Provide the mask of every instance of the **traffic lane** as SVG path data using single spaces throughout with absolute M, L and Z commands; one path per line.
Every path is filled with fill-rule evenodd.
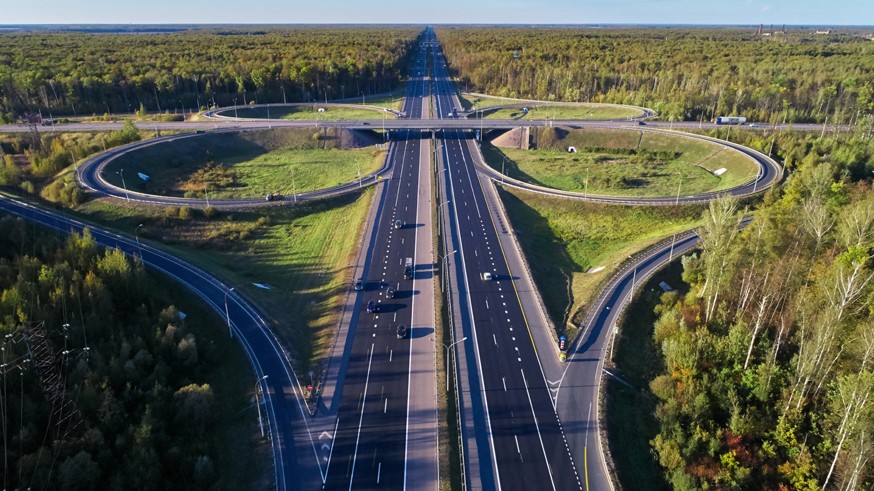
M 603 369 L 605 345 L 610 333 L 609 326 L 613 325 L 625 306 L 635 275 L 644 278 L 665 264 L 671 256 L 670 246 L 662 249 L 640 263 L 635 274 L 634 267 L 609 286 L 610 290 L 598 307 L 599 311 L 589 329 L 579 338 L 577 348 L 571 348 L 565 374 L 561 379 L 556 399 L 556 409 L 560 417 L 574 423 L 565 426 L 567 439 L 574 455 L 587 457 L 590 453 L 593 459 L 586 459 L 586 474 L 592 489 L 608 489 L 612 486 L 600 442 L 598 396 Z M 674 244 L 672 257 L 677 257 L 694 248 L 697 243 L 697 237 L 688 237 Z M 582 412 L 586 414 L 585 418 L 580 417 Z
M 522 309 L 519 303 L 503 253 L 498 244 L 496 231 L 487 210 L 484 196 L 478 180 L 474 185 L 475 174 L 471 172 L 469 163 L 469 148 L 463 144 L 461 164 L 465 166 L 466 185 L 470 188 L 472 197 L 485 212 L 481 233 L 467 240 L 478 240 L 475 244 L 476 250 L 489 252 L 489 259 L 483 254 L 472 259 L 481 264 L 484 269 L 489 268 L 503 281 L 484 282 L 482 302 L 474 302 L 474 311 L 479 306 L 480 312 L 497 321 L 489 324 L 478 321 L 477 330 L 482 325 L 496 326 L 507 321 L 503 329 L 497 328 L 492 333 L 495 344 L 501 343 L 506 347 L 497 351 L 507 354 L 502 361 L 493 365 L 483 365 L 501 377 L 501 384 L 508 383 L 512 386 L 520 381 L 524 384 L 531 419 L 521 426 L 538 430 L 535 439 L 533 434 L 521 446 L 533 452 L 540 451 L 545 468 L 538 477 L 543 483 L 556 481 L 563 487 L 579 485 L 579 481 L 568 483 L 567 478 L 574 480 L 576 471 L 569 449 L 565 444 L 561 432 L 561 424 L 555 414 Z M 521 368 L 517 375 L 512 368 L 514 364 Z M 502 447 L 496 443 L 496 448 Z
M 540 380 L 539 388 L 544 388 L 538 363 L 529 363 L 534 355 L 523 314 L 511 286 L 504 288 L 500 282 L 485 282 L 478 276 L 482 270 L 490 270 L 501 277 L 510 278 L 504 260 L 497 263 L 476 251 L 495 253 L 500 261 L 504 257 L 495 245 L 495 251 L 490 251 L 497 239 L 489 215 L 487 227 L 484 220 L 466 224 L 469 229 L 481 229 L 469 237 L 464 233 L 462 240 L 468 242 L 464 251 L 468 264 L 480 264 L 479 273 L 467 266 L 468 281 L 472 284 L 478 280 L 483 286 L 478 294 L 472 293 L 475 327 L 481 339 L 491 335 L 495 350 L 481 351 L 487 390 L 503 388 L 505 397 L 497 399 L 488 405 L 495 437 L 495 445 L 501 481 L 516 482 L 523 475 L 542 483 L 554 483 L 549 463 L 552 456 L 558 462 L 569 457 L 560 455 L 561 447 L 554 438 L 559 427 L 547 421 L 542 429 L 537 420 L 537 412 L 553 415 L 552 407 L 545 390 L 540 391 L 545 398 L 531 393 L 523 367 L 528 367 L 529 374 Z M 469 167 L 461 172 L 473 200 L 480 200 L 485 208 L 484 198 L 472 185 Z M 524 393 L 508 392 L 509 388 L 523 386 Z M 505 465 L 519 459 L 519 465 L 512 467 Z M 512 439 L 501 441 L 501 435 L 512 435 Z M 533 428 L 534 432 L 518 431 Z M 523 450 L 528 459 L 522 458 Z M 464 160 L 458 164 L 464 168 Z M 502 418 L 511 413 L 511 418 Z
M 376 464 L 375 475 L 373 466 L 366 463 L 369 455 L 371 465 L 379 455 L 386 461 L 385 467 L 395 467 L 389 474 L 398 474 L 396 468 L 402 465 L 405 436 L 393 423 L 397 418 L 397 409 L 394 404 L 389 415 L 387 399 L 382 409 L 377 402 L 388 392 L 398 400 L 406 400 L 406 377 L 395 371 L 388 365 L 408 366 L 409 353 L 389 351 L 387 359 L 381 356 L 379 347 L 397 341 L 393 328 L 396 322 L 409 324 L 411 308 L 395 310 L 392 315 L 362 316 L 356 324 L 353 348 L 358 363 L 349 367 L 349 373 L 354 373 L 353 378 L 344 384 L 338 427 L 340 459 L 331 465 L 328 488 L 354 486 L 363 488 L 382 480 L 382 460 Z M 404 265 L 394 257 L 413 257 L 413 241 L 404 240 L 404 229 L 394 230 L 392 219 L 399 216 L 406 221 L 416 217 L 400 198 L 408 194 L 408 185 L 417 174 L 418 167 L 414 165 L 418 150 L 418 141 L 405 134 L 403 140 L 392 144 L 404 146 L 402 150 L 396 153 L 398 175 L 389 180 L 389 202 L 394 195 L 391 215 L 382 210 L 375 233 L 379 236 L 373 253 L 377 255 L 385 250 L 385 255 L 375 274 L 372 267 L 365 274 L 371 285 L 377 282 L 379 286 L 378 297 L 383 296 L 382 288 L 388 277 L 402 278 Z M 374 374 L 379 374 L 379 385 L 371 385 L 370 381 Z M 361 297 L 374 298 L 371 290 L 366 290 Z M 371 353 L 367 358 L 367 365 L 365 370 L 364 358 Z
M 287 365 L 280 347 L 257 310 L 236 294 L 230 294 L 227 313 L 238 338 L 254 366 L 257 374 L 268 375 L 268 390 L 265 394 L 266 412 L 270 420 L 267 429 L 271 434 L 275 462 L 277 470 L 277 488 L 290 487 L 297 490 L 295 477 L 301 475 L 297 468 L 297 456 L 294 449 L 293 424 L 306 424 L 303 405 L 298 396 L 299 385 L 291 367 Z M 103 247 L 118 248 L 127 255 L 141 257 L 144 263 L 179 281 L 208 303 L 222 318 L 226 315 L 222 305 L 229 288 L 206 273 L 165 253 L 108 231 L 81 223 L 2 196 L 0 200 L 0 209 L 67 234 L 71 232 L 80 233 L 87 227 L 97 242 Z

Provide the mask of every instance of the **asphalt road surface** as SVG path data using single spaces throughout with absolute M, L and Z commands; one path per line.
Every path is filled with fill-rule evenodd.
M 468 378 L 469 387 L 478 387 L 479 394 L 471 394 L 473 412 L 464 416 L 474 420 L 474 434 L 463 435 L 471 451 L 465 453 L 467 460 L 478 460 L 478 472 L 467 471 L 468 487 L 475 489 L 583 489 L 583 470 L 575 461 L 565 440 L 561 423 L 554 409 L 529 328 L 506 260 L 477 174 L 471 149 L 472 132 L 453 130 L 441 132 L 441 154 L 446 170 L 444 192 L 450 215 L 448 230 L 452 237 L 451 247 L 458 249 L 459 258 L 455 262 L 462 302 L 456 309 L 462 313 L 462 333 L 470 338 L 471 348 L 463 350 L 468 369 L 459 376 Z M 458 106 L 454 88 L 447 75 L 442 52 L 434 56 L 436 108 L 440 117 L 453 117 Z M 493 280 L 483 279 L 483 273 L 491 273 Z
M 223 118 L 210 121 L 169 122 L 157 123 L 135 123 L 142 131 L 163 130 L 186 131 L 202 130 L 272 128 L 288 127 L 293 128 L 328 127 L 371 130 L 384 128 L 389 130 L 408 129 L 436 130 L 441 129 L 510 129 L 520 127 L 552 126 L 608 128 L 639 128 L 638 122 L 630 119 L 612 120 L 537 120 L 493 119 L 477 120 L 464 118 L 442 119 L 423 119 L 410 115 L 409 118 L 381 121 L 377 123 L 372 120 L 346 120 L 340 121 L 296 120 L 232 119 Z M 73 123 L 54 126 L 36 126 L 37 130 L 42 133 L 65 132 L 115 131 L 124 128 L 124 122 L 107 122 L 103 123 Z M 749 123 L 740 127 L 744 129 L 753 129 L 763 132 L 778 130 L 823 131 L 827 133 L 849 131 L 850 127 L 846 125 L 790 124 L 767 125 L 762 123 L 752 128 Z M 646 121 L 646 127 L 681 130 L 722 128 L 728 137 L 737 126 L 717 125 L 713 123 Z M 19 133 L 32 131 L 27 125 L 16 124 L 12 125 L 0 125 L 0 133 Z
M 410 391 L 426 391 L 425 397 L 434 400 L 434 387 L 410 387 L 414 366 L 413 343 L 433 335 L 433 329 L 414 324 L 418 316 L 415 310 L 433 301 L 433 293 L 426 299 L 419 297 L 427 284 L 433 282 L 430 256 L 423 257 L 422 250 L 430 250 L 430 231 L 424 244 L 418 243 L 427 225 L 420 220 L 423 215 L 430 217 L 430 204 L 419 197 L 431 194 L 421 188 L 420 159 L 427 135 L 416 129 L 392 133 L 391 176 L 380 190 L 372 251 L 364 267 L 363 290 L 358 293 L 357 315 L 353 315 L 349 336 L 354 336 L 344 380 L 338 382 L 338 390 L 342 390 L 337 426 L 325 485 L 325 489 L 435 489 L 437 481 L 436 432 L 433 441 L 410 441 L 411 426 L 423 419 L 436 429 L 436 414 L 418 411 L 411 415 L 412 399 L 420 395 Z M 403 110 L 413 117 L 420 118 L 431 89 L 425 77 L 412 76 L 408 86 Z M 413 72 L 425 71 L 426 58 L 421 51 Z M 433 371 L 433 358 L 429 357 L 415 371 Z M 405 264 L 408 259 L 414 267 L 413 278 L 405 278 Z M 373 301 L 374 311 L 369 313 L 367 305 Z M 394 290 L 393 298 L 388 297 L 389 288 Z

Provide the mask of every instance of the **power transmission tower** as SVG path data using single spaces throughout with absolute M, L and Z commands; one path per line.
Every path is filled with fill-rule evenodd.
M 38 375 L 43 393 L 52 408 L 52 415 L 50 420 L 55 422 L 57 440 L 63 439 L 77 432 L 81 428 L 83 421 L 77 406 L 67 395 L 66 386 L 60 367 L 74 352 L 66 348 L 67 325 L 64 326 L 65 348 L 61 353 L 61 360 L 58 364 L 57 355 L 49 345 L 44 321 L 37 323 L 28 323 L 23 330 L 24 338 L 32 365 Z

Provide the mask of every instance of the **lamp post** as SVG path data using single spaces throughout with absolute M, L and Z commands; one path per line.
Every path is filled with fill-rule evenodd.
M 452 343 L 447 347 L 446 364 L 447 369 L 446 374 L 446 378 L 445 380 L 447 393 L 449 390 L 449 369 L 450 355 L 452 354 L 452 350 L 455 345 L 466 340 L 467 338 L 466 336 L 461 339 L 457 341 Z M 446 347 L 445 343 L 443 347 Z
M 235 98 L 233 99 L 234 105 L 235 120 L 236 119 L 238 119 L 237 108 L 237 99 Z
M 225 293 L 224 299 L 226 315 L 227 322 L 227 326 L 229 331 L 229 335 L 232 339 L 233 337 L 233 333 L 232 333 L 230 320 L 228 306 L 228 294 L 234 291 L 236 289 L 232 287 L 228 290 Z
M 682 178 L 683 178 L 682 174 L 679 174 L 680 178 L 678 185 L 678 190 L 675 202 L 675 205 L 678 205 L 680 194 L 682 182 Z
M 125 195 L 126 200 L 129 201 L 129 197 L 128 192 L 126 188 L 126 185 L 123 174 L 124 169 L 123 168 L 116 174 L 119 174 L 121 178 Z
M 441 256 L 440 263 L 441 264 L 442 276 L 446 279 L 444 262 L 446 258 L 450 256 L 455 254 L 457 251 L 457 249 L 451 252 Z M 444 290 L 444 281 L 441 281 L 441 294 Z
M 261 433 L 262 439 L 264 436 L 264 430 L 260 408 L 260 404 L 258 396 L 259 391 L 261 387 L 261 382 L 267 379 L 269 375 L 265 375 L 256 381 L 255 387 L 256 407 L 258 411 L 258 415 L 259 427 Z
M 141 222 L 135 229 L 135 236 L 137 244 L 139 251 L 140 259 L 142 262 L 142 250 L 138 234 L 140 228 L 144 226 Z
M 502 169 L 501 173 L 502 177 L 501 182 L 504 183 L 505 170 L 506 156 L 505 154 L 503 157 L 502 165 Z

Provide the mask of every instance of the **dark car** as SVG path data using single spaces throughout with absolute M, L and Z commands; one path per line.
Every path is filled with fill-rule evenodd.
M 408 331 L 406 326 L 402 324 L 398 326 L 396 330 L 396 334 L 398 339 L 403 339 L 407 337 Z
M 637 124 L 641 126 L 647 125 L 646 124 L 646 122 L 642 121 L 638 121 Z
M 386 292 L 386 294 L 387 298 L 392 299 L 394 298 L 396 293 L 394 289 L 391 287 L 389 287 Z
M 404 225 L 403 221 L 399 220 L 395 220 L 394 223 L 394 229 L 401 229 Z
M 366 309 L 368 313 L 377 313 L 378 311 L 378 307 L 375 301 L 376 300 L 369 300 L 367 304 Z

